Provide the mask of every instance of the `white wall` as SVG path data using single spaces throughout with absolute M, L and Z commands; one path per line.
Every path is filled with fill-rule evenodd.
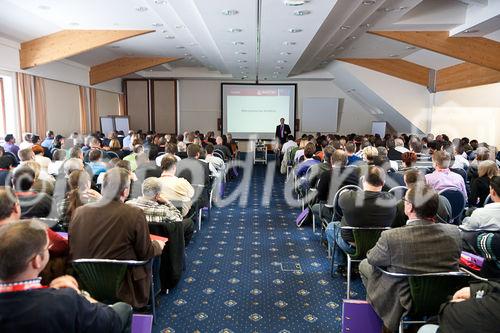
M 489 143 L 491 145 L 500 146 L 500 83 L 442 92 L 434 93 L 434 105 L 432 109 L 431 131 L 436 134 L 441 133 L 446 133 L 452 138 L 465 136 Z
M 221 89 L 220 85 L 222 81 L 216 80 L 179 80 L 179 104 L 180 126 L 179 131 L 192 130 L 198 129 L 203 132 L 210 130 L 216 130 L 217 120 L 220 116 L 221 110 Z M 371 130 L 371 122 L 377 119 L 367 112 L 355 101 L 338 88 L 332 80 L 317 81 L 307 80 L 309 81 L 287 82 L 282 83 L 297 83 L 297 118 L 301 120 L 302 114 L 302 99 L 309 97 L 335 97 L 344 99 L 343 104 L 339 128 L 339 133 L 369 133 Z

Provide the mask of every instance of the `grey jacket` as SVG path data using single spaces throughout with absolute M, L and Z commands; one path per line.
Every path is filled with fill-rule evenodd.
M 411 309 L 411 296 L 407 278 L 397 278 L 382 274 L 375 266 L 381 267 L 390 272 L 407 273 L 425 273 L 449 271 L 458 271 L 461 251 L 461 240 L 460 233 L 457 227 L 453 225 L 439 224 L 424 220 L 413 220 L 403 227 L 384 231 L 374 248 L 368 252 L 367 257 L 360 265 L 360 270 L 367 293 L 367 299 L 377 313 L 383 320 L 386 327 L 393 331 L 397 331 L 400 318 Z

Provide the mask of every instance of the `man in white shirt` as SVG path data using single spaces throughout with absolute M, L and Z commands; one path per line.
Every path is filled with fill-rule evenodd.
M 395 150 L 399 151 L 400 153 L 404 153 L 409 151 L 408 149 L 404 147 L 404 142 L 401 138 L 397 138 L 394 140 L 395 144 Z
M 182 214 L 184 218 L 187 215 L 191 208 L 192 204 L 192 200 L 195 193 L 194 189 L 186 179 L 177 177 L 175 176 L 177 159 L 171 154 L 166 153 L 161 163 L 162 174 L 159 179 L 162 185 L 162 196 L 166 199 L 172 202 L 182 202 Z
M 474 210 L 471 216 L 464 219 L 460 228 L 466 230 L 477 230 L 500 231 L 500 176 L 494 176 L 490 181 L 490 197 L 493 202 L 485 205 L 481 208 Z
M 32 133 L 25 133 L 23 137 L 23 141 L 19 144 L 19 149 L 22 150 L 27 148 L 31 148 L 33 145 L 33 143 L 31 141 L 32 137 Z
M 289 149 L 293 147 L 297 147 L 298 146 L 294 139 L 293 135 L 289 135 L 287 138 L 287 142 L 284 143 L 282 147 L 281 152 L 283 154 L 285 154 L 288 150 Z
M 469 166 L 469 162 L 466 157 L 462 156 L 464 155 L 464 151 L 463 146 L 459 145 L 454 147 L 454 156 L 455 160 L 453 165 L 452 168 L 454 168 L 467 169 Z

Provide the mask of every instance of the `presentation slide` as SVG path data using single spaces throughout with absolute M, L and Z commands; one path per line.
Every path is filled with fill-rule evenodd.
M 284 118 L 287 125 L 288 123 L 293 132 L 295 115 L 295 103 L 296 85 L 254 85 L 222 84 L 223 108 L 223 134 L 231 133 L 235 139 L 248 139 L 254 137 L 261 139 L 274 139 L 276 127 L 279 123 L 280 118 Z

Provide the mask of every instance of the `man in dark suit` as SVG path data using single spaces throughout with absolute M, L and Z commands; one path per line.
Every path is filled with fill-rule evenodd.
M 435 223 L 435 218 L 439 204 L 439 194 L 427 185 L 421 183 L 408 189 L 404 200 L 405 204 L 405 212 L 409 219 L 406 226 L 384 231 L 377 243 L 367 254 L 367 258 L 360 263 L 360 272 L 367 291 L 367 300 L 382 319 L 386 327 L 393 332 L 397 331 L 401 317 L 411 309 L 412 303 L 409 286 L 407 278 L 396 278 L 383 273 L 376 267 L 380 267 L 389 272 L 402 273 L 425 273 L 458 271 L 461 251 L 461 237 L 458 228 L 452 225 Z
M 283 145 L 286 141 L 289 134 L 291 134 L 291 130 L 288 124 L 284 124 L 285 120 L 286 119 L 282 118 L 280 120 L 280 125 L 276 126 L 275 137 L 279 139 L 280 144 Z

